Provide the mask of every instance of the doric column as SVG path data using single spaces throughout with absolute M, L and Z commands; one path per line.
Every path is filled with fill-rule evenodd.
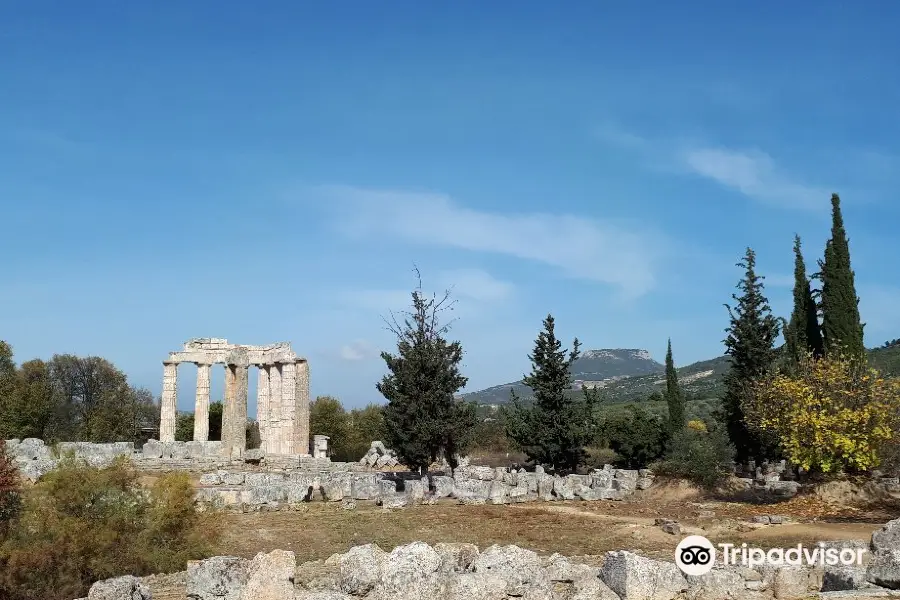
M 261 448 L 265 451 L 267 447 L 267 440 L 269 436 L 268 430 L 269 420 L 269 374 L 267 365 L 258 365 L 258 372 L 257 399 L 257 421 L 259 428 L 261 443 Z
M 282 365 L 282 396 L 281 429 L 282 433 L 281 454 L 297 454 L 295 447 L 297 436 L 296 427 L 296 404 L 295 400 L 296 388 L 296 367 L 295 363 L 292 362 Z
M 164 362 L 163 384 L 162 389 L 160 407 L 160 442 L 174 442 L 175 438 L 177 395 L 177 363 L 173 362 Z
M 233 424 L 235 419 L 235 371 L 233 366 L 226 364 L 224 369 L 225 373 L 224 400 L 221 434 L 221 445 L 222 455 L 229 459 L 232 455 Z
M 209 411 L 210 389 L 210 375 L 211 365 L 197 363 L 197 375 L 193 440 L 204 442 L 208 441 L 209 433 Z
M 282 454 L 281 445 L 282 434 L 281 427 L 282 395 L 282 374 L 281 365 L 277 364 L 273 364 L 269 369 L 269 388 L 270 392 L 269 405 L 269 419 L 268 430 L 270 431 L 266 452 L 272 454 Z
M 246 432 L 248 409 L 248 365 L 239 365 L 234 367 L 235 371 L 235 375 L 233 436 L 231 449 L 233 458 L 241 458 L 246 450 Z
M 310 454 L 310 440 L 309 421 L 310 415 L 309 374 L 308 361 L 300 359 L 296 363 L 295 391 L 296 413 L 295 419 L 296 425 L 296 432 L 295 453 L 300 454 Z

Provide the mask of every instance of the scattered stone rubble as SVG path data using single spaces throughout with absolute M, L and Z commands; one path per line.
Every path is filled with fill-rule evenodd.
M 388 552 L 373 544 L 361 545 L 327 559 L 296 565 L 294 552 L 278 550 L 258 554 L 252 559 L 224 556 L 189 562 L 183 579 L 187 597 L 194 600 L 513 600 L 768 600 L 900 598 L 900 519 L 890 522 L 874 533 L 870 542 L 859 540 L 819 542 L 822 548 L 856 548 L 872 551 L 871 559 L 858 566 L 717 566 L 703 576 L 685 576 L 672 561 L 654 559 L 629 550 L 612 551 L 601 557 L 567 558 L 559 554 L 544 557 L 513 545 L 494 545 L 482 550 L 471 544 L 415 542 L 397 547 Z M 127 576 L 94 583 L 86 600 L 149 600 L 153 577 L 143 579 Z
M 359 463 L 367 467 L 375 469 L 383 469 L 396 467 L 400 464 L 394 451 L 385 447 L 382 441 L 373 441 L 367 453 L 360 459 Z

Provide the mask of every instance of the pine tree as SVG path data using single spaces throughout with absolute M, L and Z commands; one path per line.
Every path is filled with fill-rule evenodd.
M 859 300 L 855 290 L 854 275 L 850 262 L 849 241 L 844 227 L 838 194 L 832 194 L 832 222 L 831 237 L 827 242 L 820 276 L 822 283 L 821 299 L 823 314 L 822 330 L 826 352 L 836 353 L 841 351 L 850 357 L 865 358 L 865 349 L 863 339 L 863 329 L 858 306 Z
M 665 362 L 666 388 L 665 396 L 668 408 L 668 427 L 670 433 L 674 433 L 684 427 L 685 423 L 685 414 L 684 397 L 680 386 L 678 380 L 677 372 L 674 364 L 671 339 L 669 339 Z
M 515 393 L 511 391 L 510 408 L 504 409 L 507 434 L 526 454 L 530 461 L 561 471 L 574 471 L 585 457 L 584 448 L 594 435 L 594 406 L 598 395 L 586 392 L 577 398 L 566 392 L 572 389 L 571 365 L 579 356 L 580 343 L 575 338 L 571 351 L 564 350 L 560 341 L 555 337 L 555 323 L 552 315 L 548 315 L 536 340 L 533 353 L 528 356 L 532 364 L 532 372 L 524 377 L 523 383 L 532 389 L 534 398 L 531 407 L 524 407 Z
M 784 331 L 785 342 L 789 365 L 794 366 L 800 364 L 802 358 L 809 353 L 816 357 L 822 356 L 824 350 L 822 337 L 818 317 L 818 309 L 806 271 L 805 262 L 802 253 L 800 237 L 795 235 L 794 242 L 794 250 L 795 258 L 794 275 L 795 279 L 793 291 L 794 306 L 791 318 Z
M 448 291 L 440 301 L 435 297 L 428 299 L 421 292 L 421 279 L 419 286 L 412 294 L 412 309 L 401 324 L 394 320 L 390 327 L 397 337 L 397 354 L 380 353 L 389 371 L 375 387 L 388 401 L 384 413 L 387 442 L 407 468 L 421 472 L 443 455 L 455 469 L 455 455 L 464 449 L 476 424 L 474 406 L 456 399 L 455 394 L 467 383 L 467 378 L 461 375 L 459 367 L 464 352 L 459 341 L 449 342 L 444 337 L 449 330 L 449 324 L 440 325 L 439 314 L 452 308 Z
M 738 460 L 757 458 L 774 458 L 775 446 L 760 430 L 749 428 L 744 415 L 744 404 L 750 397 L 753 384 L 771 370 L 778 355 L 774 345 L 779 333 L 779 321 L 772 315 L 768 300 L 764 295 L 763 277 L 758 275 L 755 270 L 756 263 L 755 254 L 751 248 L 747 248 L 744 259 L 736 265 L 745 269 L 744 277 L 737 286 L 742 295 L 732 295 L 737 304 L 734 308 L 726 304 L 730 319 L 725 341 L 726 353 L 730 358 L 730 368 L 725 377 L 725 391 L 722 404 L 722 415 L 730 438 L 736 449 Z

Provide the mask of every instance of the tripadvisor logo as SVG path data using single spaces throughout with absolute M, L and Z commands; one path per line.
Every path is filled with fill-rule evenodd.
M 677 546 L 675 552 L 675 563 L 685 575 L 699 576 L 705 574 L 711 570 L 715 562 L 716 550 L 712 543 L 705 537 L 697 535 L 685 537 Z
M 790 548 L 774 548 L 767 551 L 760 548 L 748 547 L 747 543 L 740 546 L 729 543 L 716 544 L 721 551 L 723 566 L 736 565 L 752 568 L 767 564 L 775 566 L 789 565 L 794 566 L 813 566 L 862 565 L 865 549 L 848 547 L 843 548 L 827 547 L 825 543 L 819 543 L 815 548 L 808 548 L 800 544 Z M 717 549 L 706 537 L 695 535 L 684 538 L 677 546 L 675 552 L 675 563 L 684 574 L 692 576 L 704 575 L 712 569 L 716 561 Z

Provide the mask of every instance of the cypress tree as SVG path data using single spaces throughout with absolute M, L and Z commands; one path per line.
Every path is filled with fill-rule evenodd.
M 586 455 L 584 449 L 594 434 L 594 420 L 593 409 L 598 395 L 594 393 L 583 393 L 579 399 L 566 392 L 572 389 L 571 365 L 579 356 L 580 343 L 575 339 L 571 351 L 564 350 L 560 341 L 555 337 L 555 324 L 552 315 L 548 315 L 536 340 L 533 353 L 528 356 L 532 363 L 532 372 L 524 377 L 523 383 L 533 390 L 534 398 L 531 407 L 524 407 L 515 393 L 511 390 L 510 407 L 504 409 L 507 434 L 532 462 L 551 467 L 557 470 L 575 471 Z
M 725 391 L 722 401 L 722 415 L 730 438 L 737 452 L 737 459 L 741 461 L 758 458 L 775 458 L 775 445 L 759 430 L 747 426 L 743 407 L 752 392 L 752 387 L 758 379 L 768 373 L 773 366 L 778 355 L 774 345 L 779 333 L 779 320 L 772 315 L 769 303 L 764 294 L 763 277 L 756 273 L 755 252 L 748 247 L 744 259 L 736 265 L 744 268 L 744 276 L 736 287 L 742 293 L 731 297 L 737 302 L 734 308 L 726 304 L 730 319 L 725 341 L 726 353 L 730 358 L 730 368 L 725 377 Z
M 455 469 L 455 454 L 464 449 L 476 424 L 474 405 L 456 399 L 455 395 L 468 381 L 460 372 L 459 367 L 464 352 L 459 341 L 449 342 L 444 337 L 449 330 L 449 324 L 441 325 L 438 318 L 441 311 L 452 307 L 444 302 L 449 299 L 449 291 L 440 302 L 435 298 L 428 299 L 421 293 L 421 285 L 412 294 L 412 310 L 402 324 L 394 322 L 391 329 L 397 337 L 397 354 L 382 352 L 381 356 L 390 372 L 375 387 L 388 401 L 383 411 L 387 442 L 407 468 L 421 472 L 443 455 Z
M 802 253 L 800 236 L 795 235 L 794 242 L 794 252 L 795 256 L 793 297 L 794 305 L 791 318 L 784 332 L 786 348 L 789 362 L 792 366 L 796 366 L 804 355 L 810 353 L 816 357 L 823 356 L 823 343 L 820 326 L 818 320 L 818 308 L 812 293 L 810 281 L 807 276 L 805 263 Z
M 668 421 L 669 430 L 672 434 L 685 426 L 685 413 L 684 398 L 678 380 L 676 369 L 674 364 L 671 339 L 669 339 L 665 361 L 666 389 L 665 395 L 668 408 L 669 417 Z
M 822 330 L 826 352 L 844 352 L 850 357 L 863 359 L 866 355 L 863 339 L 863 329 L 858 306 L 859 300 L 855 290 L 854 275 L 850 262 L 849 241 L 844 227 L 838 194 L 832 194 L 832 223 L 831 236 L 826 245 L 824 260 L 821 264 L 821 276 L 822 286 L 821 299 L 823 314 Z

